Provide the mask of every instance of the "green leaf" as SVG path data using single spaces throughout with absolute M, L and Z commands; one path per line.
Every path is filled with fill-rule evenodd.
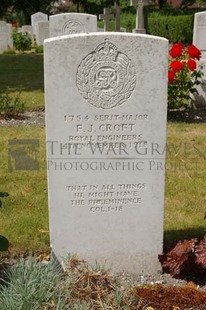
M 1 235 L 0 236 L 0 251 L 7 251 L 9 246 L 9 242 L 8 239 Z
M 0 209 L 2 206 L 2 201 L 0 199 Z
M 7 192 L 0 192 L 0 197 L 8 197 L 9 195 L 9 193 Z

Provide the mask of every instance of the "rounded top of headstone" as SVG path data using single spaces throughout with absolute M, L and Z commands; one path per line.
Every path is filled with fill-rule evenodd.
M 164 42 L 168 44 L 168 39 L 162 37 L 151 35 L 137 33 L 133 33 L 115 32 L 91 32 L 89 33 L 83 33 L 73 34 L 61 36 L 54 37 L 44 40 L 44 44 L 49 44 L 55 41 L 64 41 L 69 39 L 70 40 L 73 38 L 86 38 L 91 36 L 95 37 L 95 36 L 99 37 L 103 37 L 108 36 L 112 38 L 112 36 L 116 37 L 120 37 L 124 38 L 128 37 L 135 38 L 135 37 L 141 39 L 141 38 L 146 40 Z
M 97 16 L 95 15 L 83 13 L 62 13 L 58 14 L 55 14 L 50 16 L 49 19 L 51 19 L 61 17 L 69 17 L 73 18 L 86 17 L 92 17 L 97 19 Z

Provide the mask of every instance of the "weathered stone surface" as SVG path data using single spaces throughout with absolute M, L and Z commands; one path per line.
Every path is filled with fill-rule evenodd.
M 50 227 L 51 244 L 54 255 L 60 260 L 68 253 L 77 253 L 82 257 L 92 262 L 104 263 L 114 271 L 125 271 L 139 273 L 157 272 L 159 267 L 158 256 L 162 251 L 163 233 L 164 199 L 165 157 L 167 92 L 168 43 L 166 39 L 146 35 L 116 33 L 98 33 L 66 36 L 45 40 L 45 81 L 46 105 L 47 149 L 49 193 Z
M 37 45 L 43 45 L 44 40 L 48 38 L 49 38 L 49 22 L 47 21 L 45 22 L 39 22 L 36 26 L 36 41 Z
M 33 27 L 33 32 L 35 36 L 37 32 L 37 24 L 40 22 L 47 22 L 48 20 L 48 15 L 41 12 L 38 12 L 32 15 L 31 16 L 31 24 Z
M 81 33 L 96 32 L 97 30 L 97 18 L 95 15 L 78 13 L 62 13 L 64 14 L 59 14 L 51 16 L 50 17 L 50 37 L 54 37 L 62 35 L 75 34 Z
M 201 59 L 198 63 L 198 68 L 202 68 L 204 75 L 203 80 L 203 84 L 196 87 L 198 91 L 198 93 L 192 94 L 192 100 L 193 104 L 197 107 L 206 107 L 206 89 L 205 85 L 206 79 L 206 42 L 205 38 L 206 34 L 206 13 L 205 11 L 203 12 L 195 13 L 194 19 L 193 40 L 193 44 L 197 46 L 200 50 L 202 54 Z

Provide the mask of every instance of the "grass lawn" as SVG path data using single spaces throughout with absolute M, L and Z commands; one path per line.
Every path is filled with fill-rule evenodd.
M 45 128 L 33 127 L 0 127 L 1 144 L 0 155 L 0 181 L 1 187 L 0 191 L 6 191 L 11 195 L 3 199 L 3 206 L 0 210 L 0 234 L 6 236 L 11 243 L 10 250 L 21 251 L 42 251 L 49 250 L 48 215 L 46 168 L 45 135 Z M 168 141 L 167 162 L 166 185 L 165 228 L 165 246 L 183 238 L 201 237 L 205 231 L 204 213 L 206 210 L 206 203 L 205 184 L 206 180 L 205 171 L 206 140 L 205 138 L 206 124 L 168 123 Z M 40 139 L 39 155 L 40 165 L 39 171 L 8 171 L 8 139 L 26 139 Z
M 43 55 L 39 54 L 19 54 L 17 55 L 0 55 L 0 91 L 8 91 L 9 94 L 15 95 L 21 92 L 21 98 L 26 104 L 25 106 L 27 110 L 33 110 L 44 109 L 44 89 L 43 66 Z
M 204 220 L 204 213 L 206 210 L 206 198 L 205 189 L 206 177 L 205 173 L 206 169 L 206 134 L 206 124 L 168 123 L 167 141 L 168 147 L 167 158 L 166 181 L 165 233 L 165 241 L 177 240 L 181 238 L 189 238 L 201 236 L 205 233 L 206 224 Z
M 25 128 L 21 127 L 12 128 L 0 127 L 1 144 L 0 157 L 0 182 L 1 186 L 0 191 L 8 192 L 10 197 L 2 198 L 3 204 L 2 208 L 0 208 L 0 234 L 8 238 L 10 242 L 10 250 L 13 250 L 23 252 L 28 250 L 41 251 L 49 250 L 48 216 L 47 189 L 46 166 L 45 139 L 45 128 L 33 127 L 29 127 Z M 38 139 L 40 140 L 38 161 L 40 161 L 40 169 L 37 171 L 18 171 L 14 169 L 12 172 L 8 171 L 8 152 L 9 148 L 8 141 L 10 139 Z

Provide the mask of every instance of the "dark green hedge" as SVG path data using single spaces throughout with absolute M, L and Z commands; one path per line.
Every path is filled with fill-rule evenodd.
M 174 43 L 176 42 L 180 42 L 188 44 L 192 43 L 193 29 L 194 16 L 192 15 L 185 15 L 183 16 L 164 16 L 152 17 L 148 18 L 148 34 L 167 38 L 170 42 Z

